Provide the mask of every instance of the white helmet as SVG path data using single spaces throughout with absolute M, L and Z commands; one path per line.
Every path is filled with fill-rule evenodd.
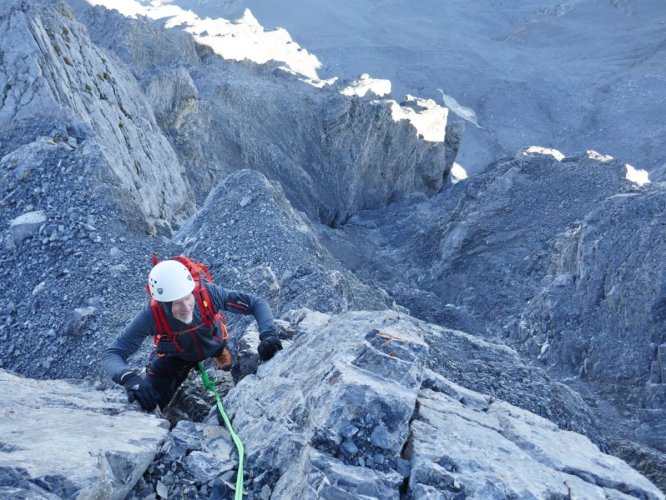
M 170 302 L 181 299 L 193 291 L 195 287 L 194 279 L 188 269 L 180 262 L 173 260 L 165 260 L 155 265 L 149 273 L 148 282 L 151 295 L 154 299 L 160 302 Z

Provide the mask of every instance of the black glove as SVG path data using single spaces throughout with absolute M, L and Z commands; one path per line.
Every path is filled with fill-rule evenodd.
M 268 335 L 262 339 L 258 347 L 258 353 L 260 357 L 263 361 L 268 361 L 275 355 L 278 350 L 282 350 L 282 345 L 279 339 L 276 334 Z
M 147 411 L 153 411 L 157 405 L 157 395 L 152 386 L 144 379 L 132 371 L 122 375 L 120 378 L 121 383 L 127 391 L 128 397 L 128 401 L 131 403 L 137 399 L 143 409 Z

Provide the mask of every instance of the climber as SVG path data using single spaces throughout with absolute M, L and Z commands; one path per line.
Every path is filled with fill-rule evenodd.
M 184 256 L 156 263 L 150 272 L 147 286 L 152 300 L 133 320 L 120 336 L 105 351 L 102 357 L 102 366 L 115 383 L 125 386 L 130 402 L 137 400 L 145 411 L 153 411 L 157 405 L 163 410 L 196 363 L 211 357 L 221 369 L 230 370 L 232 363 L 231 355 L 226 345 L 228 335 L 223 321 L 222 310 L 243 314 L 252 314 L 258 323 L 260 342 L 257 350 L 262 361 L 270 360 L 282 346 L 274 328 L 272 312 L 267 302 L 263 299 L 250 294 L 226 289 L 213 284 L 207 269 Z M 128 368 L 127 358 L 137 351 L 145 338 L 152 336 L 155 347 L 147 362 L 145 378 Z

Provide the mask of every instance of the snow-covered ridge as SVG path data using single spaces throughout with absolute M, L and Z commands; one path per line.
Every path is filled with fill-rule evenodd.
M 155 0 L 151 2 L 144 2 L 136 0 L 86 0 L 92 5 L 98 5 L 117 11 L 128 17 L 144 16 L 156 20 L 164 20 L 166 28 L 180 27 L 194 36 L 197 42 L 209 46 L 218 54 L 226 59 L 241 61 L 245 59 L 261 64 L 274 60 L 284 63 L 284 68 L 296 74 L 302 75 L 316 83 L 320 82 L 317 71 L 322 65 L 315 55 L 309 53 L 292 40 L 288 32 L 283 29 L 266 31 L 247 8 L 240 19 L 233 21 L 221 18 L 201 18 L 195 13 L 163 0 Z
M 165 0 L 155 0 L 148 2 L 137 0 L 87 0 L 91 5 L 100 6 L 119 11 L 122 15 L 133 18 L 144 16 L 154 20 L 162 20 L 166 28 L 180 28 L 192 35 L 197 42 L 213 49 L 215 53 L 228 60 L 240 61 L 247 60 L 260 64 L 265 64 L 271 61 L 282 63 L 282 69 L 299 76 L 305 82 L 319 88 L 336 83 L 337 77 L 322 80 L 318 74 L 321 64 L 318 58 L 296 43 L 285 29 L 265 30 L 249 9 L 245 9 L 243 14 L 239 19 L 232 21 L 222 18 L 202 18 L 195 13 Z M 422 111 L 409 108 L 402 108 L 396 101 L 391 101 L 392 114 L 395 121 L 406 119 L 417 129 L 417 134 L 432 142 L 443 142 L 447 114 L 443 108 L 430 99 L 428 107 Z M 392 83 L 388 80 L 372 79 L 368 74 L 364 74 L 357 80 L 340 90 L 343 95 L 364 97 L 369 91 L 381 97 L 390 96 Z
M 649 171 L 637 168 L 630 164 L 625 164 L 626 173 L 625 178 L 630 182 L 640 187 L 650 183 Z M 537 146 L 530 146 L 523 151 L 522 155 L 537 154 L 552 156 L 555 160 L 560 161 L 564 160 L 565 155 L 556 149 Z M 603 163 L 607 163 L 614 160 L 613 156 L 603 155 L 593 150 L 587 150 L 586 155 L 589 159 L 599 161 Z

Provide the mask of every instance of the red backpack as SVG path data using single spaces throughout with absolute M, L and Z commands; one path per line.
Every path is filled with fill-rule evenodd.
M 195 281 L 195 286 L 192 292 L 202 314 L 203 319 L 206 326 L 210 327 L 217 323 L 220 329 L 223 340 L 228 340 L 228 332 L 225 325 L 225 317 L 219 312 L 214 311 L 210 295 L 203 283 L 208 283 L 212 284 L 213 280 L 205 264 L 194 261 L 184 255 L 180 255 L 171 258 L 170 260 L 174 260 L 179 262 L 187 268 Z M 154 345 L 157 345 L 161 338 L 165 337 L 170 340 L 174 340 L 174 335 L 167 321 L 163 310 L 159 303 L 151 295 L 150 304 L 151 311 L 157 328 L 157 333 L 153 338 Z M 153 267 L 159 262 L 157 255 L 153 253 L 152 258 Z M 150 286 L 146 285 L 150 297 Z

